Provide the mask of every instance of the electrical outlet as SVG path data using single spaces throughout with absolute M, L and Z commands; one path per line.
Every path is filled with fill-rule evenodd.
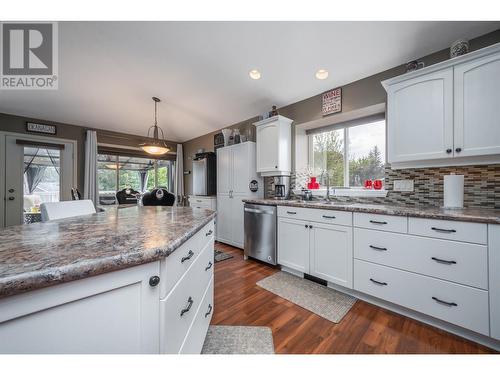
M 413 192 L 414 190 L 414 180 L 394 180 L 394 191 L 405 192 Z

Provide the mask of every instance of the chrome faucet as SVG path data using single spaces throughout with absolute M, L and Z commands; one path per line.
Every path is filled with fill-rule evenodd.
M 321 176 L 322 180 L 324 180 L 326 176 L 326 190 L 327 188 L 326 196 L 326 200 L 329 201 L 331 200 L 330 195 L 330 177 L 328 172 L 325 168 L 322 173 Z

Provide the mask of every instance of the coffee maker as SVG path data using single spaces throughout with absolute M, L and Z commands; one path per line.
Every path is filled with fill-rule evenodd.
M 277 199 L 282 200 L 289 199 L 290 197 L 290 176 L 275 176 L 274 178 L 273 176 L 274 192 L 274 198 Z

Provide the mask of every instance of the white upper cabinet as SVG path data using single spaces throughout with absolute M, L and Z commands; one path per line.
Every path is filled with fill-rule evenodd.
M 470 156 L 500 154 L 500 96 L 499 92 L 500 84 L 500 53 L 491 55 L 455 66 L 454 72 L 455 84 L 455 156 Z
M 256 160 L 257 172 L 265 176 L 290 175 L 291 171 L 291 124 L 293 120 L 278 115 L 255 123 L 256 129 L 256 140 L 257 144 L 256 151 Z
M 388 162 L 395 168 L 482 164 L 500 162 L 500 81 L 500 43 L 492 46 L 409 73 L 387 80 L 382 83 L 388 94 L 387 138 L 388 150 Z
M 451 157 L 453 153 L 453 68 L 449 68 L 392 85 L 388 89 L 388 148 L 388 156 L 389 162 L 401 162 Z

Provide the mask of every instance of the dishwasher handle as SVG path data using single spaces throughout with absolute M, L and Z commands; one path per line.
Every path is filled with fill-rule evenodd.
M 273 215 L 274 213 L 273 211 L 257 210 L 259 209 L 247 208 L 245 206 L 244 210 L 245 212 L 261 214 L 269 214 Z

